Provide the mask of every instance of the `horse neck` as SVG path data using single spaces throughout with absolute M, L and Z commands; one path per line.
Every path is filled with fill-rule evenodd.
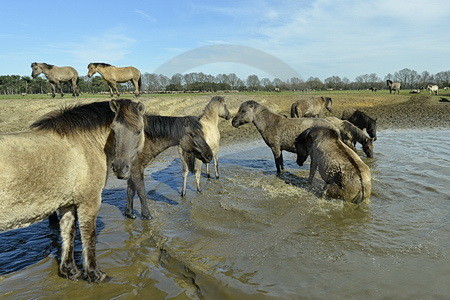
M 210 102 L 205 108 L 202 115 L 201 114 L 200 118 L 202 121 L 206 121 L 215 125 L 218 125 L 219 121 L 219 112 L 217 106 L 213 105 L 212 106 Z
M 350 132 L 357 142 L 363 144 L 367 142 L 367 138 L 363 131 L 357 127 L 356 126 L 352 126 L 349 130 L 350 130 Z
M 266 108 L 264 107 L 260 107 L 258 112 L 254 114 L 253 123 L 256 127 L 260 133 L 266 132 L 266 131 L 274 125 L 275 121 L 283 117 L 270 111 Z
M 180 141 L 180 139 L 174 139 L 167 137 L 154 138 L 150 138 L 146 135 L 144 149 L 146 149 L 152 157 L 155 157 L 162 152 L 171 147 L 179 145 Z
M 81 131 L 73 135 L 68 136 L 68 139 L 72 140 L 75 144 L 83 146 L 87 152 L 99 152 L 104 153 L 106 152 L 108 156 L 110 151 L 106 151 L 112 146 L 112 140 L 110 136 L 111 131 L 109 127 L 105 126 L 101 127 L 87 131 Z M 82 140 L 82 142 L 79 141 Z

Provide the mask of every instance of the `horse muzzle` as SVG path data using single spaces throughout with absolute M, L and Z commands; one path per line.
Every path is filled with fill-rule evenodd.
M 126 164 L 117 164 L 113 163 L 112 165 L 112 169 L 114 173 L 118 179 L 128 179 L 130 176 L 130 166 Z
M 245 123 L 239 120 L 233 119 L 232 122 L 232 126 L 236 128 L 237 128 L 243 124 Z

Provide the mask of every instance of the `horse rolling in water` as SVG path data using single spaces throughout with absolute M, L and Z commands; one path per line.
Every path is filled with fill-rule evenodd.
M 216 178 L 219 178 L 218 157 L 220 137 L 219 124 L 219 118 L 223 118 L 227 120 L 231 119 L 231 115 L 226 106 L 224 98 L 220 96 L 214 96 L 206 106 L 199 120 L 202 126 L 202 131 L 203 131 L 206 143 L 210 146 L 213 154 L 215 173 Z M 195 173 L 197 188 L 197 192 L 201 192 L 200 183 L 201 167 L 203 162 L 201 160 L 197 159 L 191 154 L 181 151 L 180 154 L 183 166 L 183 186 L 181 195 L 184 197 L 186 194 L 186 189 L 188 172 L 190 171 Z M 206 174 L 209 179 L 210 177 L 209 164 L 206 164 Z
M 390 92 L 391 95 L 393 90 L 395 95 L 396 91 L 398 95 L 399 94 L 401 86 L 401 83 L 399 82 L 394 82 L 390 80 L 387 80 L 386 82 Z
M 35 62 L 31 64 L 32 72 L 31 77 L 35 78 L 43 73 L 51 85 L 52 91 L 52 97 L 55 98 L 56 87 L 60 92 L 63 98 L 64 94 L 62 89 L 61 82 L 65 82 L 70 81 L 72 85 L 72 95 L 75 97 L 79 95 L 77 84 L 78 80 L 78 73 L 73 67 L 67 66 L 63 67 L 59 67 L 52 65 L 44 63 L 37 63 Z
M 317 168 L 321 177 L 326 182 L 325 191 L 326 195 L 335 198 L 339 198 L 352 203 L 358 204 L 370 197 L 371 191 L 371 175 L 369 167 L 361 160 L 357 154 L 348 147 L 340 140 L 339 135 L 336 131 L 330 128 L 314 127 L 303 132 L 296 138 L 297 164 L 301 167 L 309 155 L 311 157 L 310 172 L 308 181 L 311 185 Z
M 117 83 L 124 83 L 130 81 L 132 82 L 135 88 L 134 96 L 138 97 L 140 93 L 141 83 L 141 75 L 140 71 L 136 68 L 131 66 L 125 67 L 116 67 L 109 64 L 103 63 L 90 63 L 87 68 L 88 68 L 88 77 L 92 77 L 97 72 L 105 79 L 110 89 L 110 93 L 111 97 L 116 93 L 119 98 L 120 94 L 117 88 Z
M 233 119 L 232 125 L 237 128 L 242 125 L 248 123 L 253 123 L 261 135 L 266 144 L 270 147 L 274 156 L 278 176 L 284 168 L 282 152 L 283 150 L 296 153 L 295 140 L 298 135 L 305 130 L 315 126 L 329 127 L 334 128 L 339 131 L 333 124 L 325 119 L 319 118 L 287 118 L 279 114 L 252 100 L 242 103 L 237 113 Z M 346 142 L 350 144 L 347 140 Z
M 363 112 L 359 110 L 352 109 L 348 109 L 343 112 L 341 119 L 343 120 L 347 120 L 348 121 L 360 129 L 363 130 L 365 129 L 368 135 L 375 141 L 377 140 L 376 129 L 377 125 L 376 124 L 377 118 L 375 119 L 372 118 Z
M 147 196 L 144 181 L 144 168 L 159 154 L 170 147 L 179 145 L 181 149 L 187 153 L 191 153 L 194 157 L 205 163 L 209 163 L 213 159 L 213 154 L 205 139 L 201 124 L 198 118 L 193 116 L 181 117 L 172 117 L 152 115 L 145 115 L 146 125 L 144 130 L 145 134 L 145 139 L 143 147 L 138 154 L 137 158 L 131 166 L 130 173 L 127 182 L 127 200 L 125 216 L 132 219 L 136 218 L 133 208 L 133 199 L 137 192 L 141 205 L 141 219 L 152 219 L 147 202 Z
M 109 102 L 102 102 L 70 107 L 50 113 L 33 123 L 28 131 L 0 135 L 0 164 L 2 168 L 0 175 L 0 199 L 2 208 L 0 212 L 0 231 L 9 230 L 24 227 L 42 220 L 57 210 L 60 216 L 60 228 L 62 244 L 59 275 L 73 280 L 83 277 L 75 263 L 74 256 L 75 225 L 78 220 L 83 248 L 84 277 L 90 282 L 101 282 L 107 279 L 106 274 L 99 269 L 95 253 L 96 227 L 96 220 L 101 203 L 101 194 L 106 182 L 109 164 L 113 161 L 130 163 L 130 157 L 114 157 L 113 153 L 125 153 L 132 157 L 132 151 L 120 151 L 131 145 L 121 145 L 121 138 L 116 135 L 116 144 L 112 138 L 110 126 L 133 128 L 133 132 L 140 126 L 143 114 L 141 105 L 127 100 L 117 100 L 115 104 L 125 107 L 115 114 L 111 111 Z M 133 148 L 139 149 L 133 144 Z

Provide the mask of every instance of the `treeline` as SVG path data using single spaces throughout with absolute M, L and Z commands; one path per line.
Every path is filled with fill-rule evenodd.
M 450 86 L 450 71 L 445 71 L 434 74 L 425 71 L 419 74 L 417 71 L 406 68 L 392 74 L 387 74 L 383 79 L 374 73 L 359 75 L 352 81 L 345 77 L 332 76 L 322 80 L 317 77 L 310 77 L 305 81 L 300 78 L 295 77 L 284 81 L 278 78 L 271 80 L 267 78 L 260 78 L 256 75 L 251 75 L 244 79 L 239 78 L 235 73 L 214 76 L 202 73 L 175 74 L 171 78 L 161 74 L 143 73 L 141 91 L 146 92 L 180 91 L 199 92 L 212 92 L 229 90 L 246 91 L 274 91 L 337 90 L 360 90 L 372 88 L 385 89 L 387 79 L 402 82 L 402 89 L 423 89 L 429 84 L 436 84 L 441 87 Z M 32 94 L 52 92 L 46 78 L 38 77 L 34 79 L 28 76 L 10 75 L 0 76 L 0 94 L 19 94 L 23 93 Z M 99 76 L 91 77 L 81 76 L 78 83 L 80 92 L 85 93 L 109 92 L 109 88 L 105 81 Z M 129 82 L 117 86 L 121 92 L 133 92 L 133 85 Z M 70 92 L 70 85 L 66 82 L 63 86 L 64 92 Z

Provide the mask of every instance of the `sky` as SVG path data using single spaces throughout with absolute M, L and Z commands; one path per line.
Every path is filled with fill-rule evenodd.
M 450 0 L 349 0 L 213 1 L 187 1 L 181 0 L 149 1 L 85 1 L 9 1 L 0 12 L 0 75 L 31 75 L 31 62 L 44 62 L 60 66 L 70 65 L 76 68 L 80 75 L 87 75 L 87 65 L 91 62 L 104 62 L 119 66 L 135 66 L 143 72 L 152 73 L 171 62 L 193 59 L 183 54 L 188 53 L 209 57 L 180 67 L 181 72 L 202 72 L 214 75 L 221 73 L 235 73 L 243 79 L 252 74 L 267 78 L 282 77 L 276 71 L 287 66 L 305 80 L 311 76 L 323 79 L 335 75 L 353 80 L 358 75 L 376 73 L 380 78 L 405 68 L 433 73 L 450 70 Z M 234 50 L 225 54 L 209 51 L 218 47 L 226 51 L 231 44 Z

